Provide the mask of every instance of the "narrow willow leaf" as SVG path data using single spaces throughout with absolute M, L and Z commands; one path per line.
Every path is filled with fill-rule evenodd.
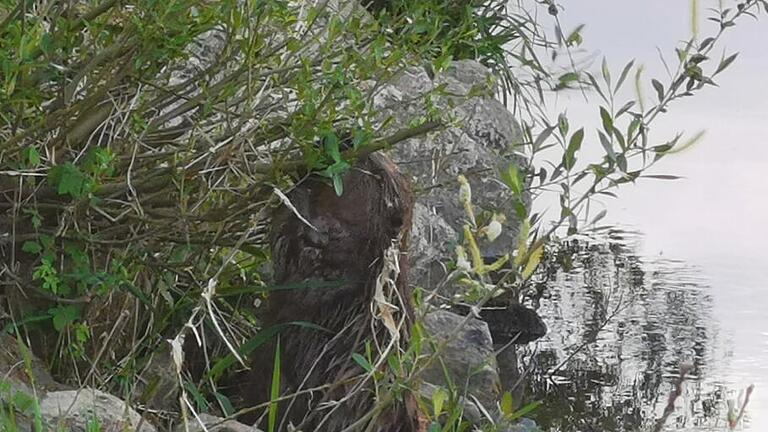
M 715 42 L 715 38 L 713 37 L 708 37 L 702 41 L 698 49 L 702 51 L 705 50 L 714 42 Z
M 554 126 L 549 126 L 542 131 L 536 139 L 533 144 L 533 149 L 532 147 L 533 152 L 539 151 L 544 143 L 551 135 L 554 130 Z
M 577 152 L 580 148 L 583 140 L 584 134 L 584 130 L 585 129 L 581 128 L 572 135 L 565 153 L 563 156 L 562 164 L 565 169 L 570 170 L 575 165 L 576 157 L 575 157 Z
M 662 103 L 664 96 L 664 87 L 662 83 L 655 79 L 652 79 L 651 83 L 655 90 L 660 103 L 661 101 Z
M 613 119 L 611 115 L 608 110 L 601 106 L 599 109 L 603 127 L 604 130 L 609 137 L 612 135 L 613 129 Z
M 592 86 L 598 93 L 605 102 L 607 103 L 609 102 L 593 75 L 589 73 L 585 73 L 589 79 Z
M 670 150 L 665 153 L 669 154 L 682 152 L 695 144 L 705 135 L 705 131 L 701 130 L 692 137 L 680 145 L 674 147 Z
M 611 84 L 611 80 L 610 71 L 608 65 L 607 60 L 604 56 L 603 58 L 601 68 L 602 74 L 605 81 L 609 90 L 610 90 Z
M 636 102 L 634 101 L 629 101 L 618 110 L 615 117 L 617 118 L 624 114 L 625 113 L 634 106 Z
M 599 221 L 603 219 L 607 214 L 607 210 L 604 209 L 598 213 L 591 221 L 589 224 L 590 225 L 594 225 Z
M 713 75 L 714 76 L 718 74 L 724 70 L 733 63 L 733 62 L 737 57 L 740 53 L 736 53 L 722 60 Z
M 525 281 L 531 276 L 538 266 L 541 261 L 541 259 L 543 252 L 543 246 L 540 246 L 532 252 L 524 269 L 522 273 L 522 277 Z
M 569 123 L 567 117 L 565 113 L 561 113 L 558 118 L 558 128 L 560 133 L 563 137 L 567 136 L 567 135 L 569 128 Z
M 645 111 L 644 104 L 644 99 L 642 89 L 642 74 L 645 68 L 641 65 L 637 70 L 635 77 L 635 90 L 638 103 L 641 111 Z
M 577 73 L 573 72 L 569 72 L 562 75 L 558 78 L 561 84 L 566 85 L 579 79 L 579 75 Z
M 626 149 L 627 147 L 626 141 L 624 137 L 619 129 L 614 127 L 613 132 L 613 134 L 622 149 Z
M 610 160 L 615 162 L 616 158 L 613 146 L 610 140 L 605 134 L 598 130 L 598 134 L 601 145 L 603 146 L 609 159 Z
M 674 180 L 683 179 L 684 177 L 672 175 L 651 174 L 653 175 L 643 175 L 639 176 L 642 178 L 646 178 L 664 180 Z
M 632 68 L 634 64 L 634 60 L 632 60 L 626 65 L 625 66 L 621 73 L 618 81 L 615 87 L 614 92 L 618 92 Z

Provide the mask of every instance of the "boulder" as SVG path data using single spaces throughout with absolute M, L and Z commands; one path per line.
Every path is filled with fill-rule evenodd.
M 49 392 L 40 399 L 40 409 L 44 423 L 52 430 L 58 430 L 62 427 L 71 432 L 82 432 L 89 431 L 89 424 L 98 424 L 101 431 L 107 432 L 128 430 L 142 432 L 156 432 L 156 428 L 145 420 L 122 400 L 114 396 L 92 388 L 84 388 L 80 390 L 70 390 Z
M 205 432 L 206 430 L 209 432 L 262 432 L 255 427 L 246 425 L 233 420 L 227 420 L 205 413 L 203 413 L 199 415 L 199 421 L 191 419 L 186 426 L 183 424 L 178 425 L 174 430 L 174 432 Z
M 15 411 L 14 426 L 20 431 L 33 431 L 35 412 L 39 412 L 42 423 L 51 430 L 58 430 L 62 427 L 71 432 L 85 432 L 90 424 L 100 426 L 100 430 L 105 432 L 129 430 L 143 432 L 156 432 L 155 427 L 147 422 L 121 399 L 96 389 L 86 388 L 75 390 L 56 382 L 48 372 L 44 364 L 30 352 L 26 345 L 8 335 L 0 335 L 0 403 L 12 405 Z
M 436 347 L 441 347 L 438 358 L 432 361 L 421 377 L 425 382 L 448 388 L 452 385 L 468 399 L 476 399 L 486 408 L 494 407 L 500 395 L 500 380 L 497 369 L 492 340 L 486 323 L 471 317 L 464 325 L 465 317 L 443 310 L 437 310 L 426 315 L 423 322 L 426 333 L 433 338 Z M 429 344 L 425 344 L 427 355 L 433 352 Z

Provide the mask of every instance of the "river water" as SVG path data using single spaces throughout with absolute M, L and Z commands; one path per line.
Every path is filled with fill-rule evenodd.
M 761 319 L 749 315 L 763 313 L 739 297 L 723 303 L 718 296 L 718 282 L 707 276 L 708 270 L 688 262 L 662 256 L 643 256 L 643 234 L 624 228 L 612 227 L 599 233 L 564 243 L 551 254 L 549 276 L 542 284 L 542 296 L 535 301 L 549 328 L 549 334 L 521 355 L 522 366 L 531 370 L 527 397 L 543 400 L 534 417 L 546 431 L 650 431 L 663 413 L 674 385 L 679 380 L 681 365 L 690 367 L 682 383 L 682 392 L 663 430 L 710 431 L 727 431 L 728 400 L 738 409 L 739 392 L 749 383 L 757 383 L 757 389 L 737 430 L 762 430 L 765 397 L 759 397 L 761 389 L 767 389 L 765 359 L 768 334 L 760 331 Z M 744 321 L 724 319 L 723 314 L 740 315 Z M 734 334 L 734 330 L 750 333 L 746 337 Z M 728 288 L 739 278 L 729 277 Z
M 735 430 L 768 431 L 768 206 L 768 80 L 763 79 L 768 66 L 768 18 L 763 14 L 758 21 L 748 20 L 737 25 L 714 55 L 739 51 L 739 58 L 717 81 L 719 85 L 671 107 L 670 112 L 653 124 L 651 134 L 659 144 L 683 131 L 689 136 L 703 129 L 707 135 L 691 149 L 661 161 L 652 173 L 681 175 L 684 179 L 670 182 L 644 180 L 617 191 L 619 198 L 601 203 L 608 211 L 607 230 L 564 245 L 539 301 L 539 311 L 551 332 L 520 355 L 522 362 L 533 371 L 528 397 L 544 400 L 534 418 L 553 431 L 649 431 L 661 415 L 682 364 L 693 366 L 664 430 L 687 431 L 727 431 L 726 417 L 728 400 L 737 400 L 740 392 L 753 383 L 755 387 L 745 417 Z M 559 18 L 565 32 L 584 22 L 584 45 L 574 55 L 577 59 L 594 56 L 596 71 L 605 55 L 616 76 L 626 62 L 633 58 L 646 67 L 645 81 L 667 78 L 658 53 L 674 63 L 674 46 L 691 36 L 690 2 L 681 0 L 585 0 L 564 3 Z M 581 93 L 558 95 L 550 107 L 552 117 L 567 111 L 572 127 L 588 126 L 583 151 L 599 155 L 601 145 L 589 131 L 600 127 L 595 96 L 588 104 Z M 711 34 L 712 26 L 703 15 L 699 19 L 701 35 Z M 698 5 L 701 15 L 719 2 L 701 0 Z M 549 204 L 543 199 L 540 207 L 557 210 L 556 199 Z M 646 98 L 654 93 L 646 83 Z M 726 8 L 736 2 L 724 1 Z

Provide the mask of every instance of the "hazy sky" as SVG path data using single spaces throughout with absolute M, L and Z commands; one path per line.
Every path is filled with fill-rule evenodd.
M 737 61 L 716 80 L 720 88 L 710 88 L 691 98 L 674 104 L 668 113 L 652 126 L 652 136 L 661 144 L 680 130 L 692 134 L 705 128 L 706 136 L 691 149 L 662 161 L 655 173 L 682 175 L 685 179 L 672 182 L 647 180 L 620 190 L 619 199 L 607 202 L 610 222 L 630 225 L 645 233 L 644 252 L 648 257 L 663 253 L 665 258 L 684 260 L 701 268 L 703 276 L 711 281 L 715 314 L 722 344 L 727 345 L 730 367 L 724 374 L 735 390 L 754 382 L 757 386 L 751 412 L 753 431 L 768 431 L 768 271 L 768 178 L 768 14 L 762 11 L 759 22 L 747 17 L 730 31 L 712 55 L 719 57 L 724 50 L 741 52 Z M 634 59 L 646 66 L 645 78 L 667 78 L 657 50 L 661 50 L 672 65 L 677 64 L 673 48 L 691 36 L 690 0 L 564 0 L 560 19 L 566 32 L 581 23 L 585 23 L 583 48 L 606 56 L 616 77 L 627 60 Z M 599 120 L 596 105 L 585 111 L 582 97 L 577 94 L 560 98 L 552 113 L 567 109 L 572 125 L 580 121 L 594 128 Z M 716 30 L 716 24 L 706 21 L 708 7 L 716 6 L 718 2 L 701 0 L 700 34 L 706 36 Z M 645 98 L 655 98 L 655 94 L 648 84 Z M 600 146 L 595 138 L 583 144 Z M 735 1 L 723 0 L 724 5 L 735 6 Z
M 768 167 L 768 17 L 764 12 L 760 23 L 748 18 L 726 35 L 724 42 L 713 54 L 719 56 L 726 49 L 728 53 L 738 51 L 740 55 L 736 62 L 717 79 L 720 88 L 709 88 L 692 98 L 676 102 L 667 114 L 651 127 L 660 144 L 680 130 L 692 134 L 705 128 L 707 134 L 694 148 L 663 161 L 655 171 L 686 176 L 686 180 L 671 182 L 647 181 L 622 191 L 621 198 L 611 209 L 628 211 L 617 220 L 654 225 L 647 229 L 649 247 L 670 252 L 677 250 L 698 255 L 719 254 L 759 259 L 768 266 L 765 243 L 768 239 L 768 181 L 764 177 L 764 169 Z M 585 22 L 585 48 L 605 54 L 617 76 L 622 65 L 633 58 L 646 66 L 646 81 L 655 76 L 663 82 L 666 74 L 656 49 L 660 49 L 670 63 L 674 64 L 676 44 L 690 36 L 689 0 L 580 0 L 566 3 L 561 19 L 566 28 Z M 715 24 L 705 20 L 705 7 L 717 3 L 701 1 L 700 34 L 705 35 L 715 30 Z M 568 110 L 572 117 L 589 116 L 594 123 L 596 112 L 581 113 Z M 654 91 L 648 86 L 644 96 L 654 98 Z M 568 101 L 561 101 L 561 107 L 569 107 Z M 697 239 L 694 249 L 689 243 Z

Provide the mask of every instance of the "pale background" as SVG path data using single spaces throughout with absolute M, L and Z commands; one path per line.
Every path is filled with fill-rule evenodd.
M 739 58 L 716 80 L 720 87 L 707 89 L 691 99 L 676 102 L 667 113 L 654 124 L 652 135 L 660 145 L 679 131 L 692 135 L 704 128 L 705 137 L 689 150 L 664 160 L 654 169 L 654 173 L 682 175 L 685 179 L 674 181 L 643 180 L 618 191 L 619 199 L 606 202 L 609 222 L 634 227 L 645 234 L 642 254 L 649 256 L 662 254 L 665 258 L 682 260 L 702 269 L 702 276 L 710 281 L 719 336 L 719 354 L 726 365 L 722 375 L 730 388 L 737 390 L 753 383 L 757 386 L 750 406 L 750 431 L 768 431 L 768 251 L 768 180 L 765 175 L 768 170 L 768 15 L 763 11 L 758 22 L 746 17 L 727 33 L 722 44 L 712 52 L 717 61 L 724 50 L 741 52 Z M 668 81 L 656 48 L 661 50 L 672 65 L 677 64 L 673 48 L 691 36 L 690 2 L 686 0 L 581 0 L 563 2 L 560 19 L 566 33 L 580 23 L 585 23 L 583 48 L 590 53 L 599 53 L 592 71 L 599 72 L 599 58 L 606 55 L 616 81 L 623 65 L 632 58 L 645 65 L 646 84 L 654 77 Z M 583 97 L 578 94 L 559 97 L 552 109 L 553 114 L 566 109 L 572 125 L 598 126 L 597 106 L 593 103 L 586 113 Z M 706 8 L 716 6 L 716 2 L 701 0 L 700 5 L 700 35 L 712 35 L 716 25 L 706 20 Z M 645 94 L 646 99 L 656 98 L 649 84 Z M 584 144 L 600 146 L 595 138 Z M 734 1 L 724 1 L 726 5 L 736 6 Z

